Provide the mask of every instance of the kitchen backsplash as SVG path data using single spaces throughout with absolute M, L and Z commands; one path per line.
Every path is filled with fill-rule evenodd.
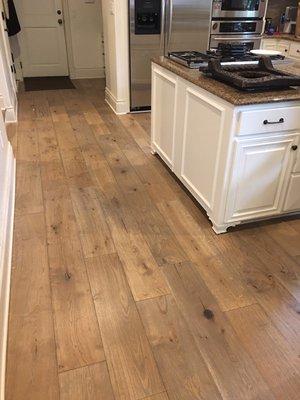
M 287 6 L 297 6 L 298 2 L 298 0 L 269 0 L 268 4 L 267 13 L 267 18 L 272 18 L 275 24 L 278 25 L 280 21 L 280 17 L 284 11 Z

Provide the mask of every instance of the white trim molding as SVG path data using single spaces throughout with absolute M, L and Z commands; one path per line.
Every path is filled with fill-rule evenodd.
M 117 100 L 110 90 L 106 87 L 105 90 L 105 100 L 115 113 L 119 115 L 126 114 L 129 112 L 128 105 L 128 101 L 126 100 Z
M 1 182 L 1 192 L 3 188 L 3 213 L 1 214 L 0 233 L 0 400 L 4 400 L 5 392 L 5 379 L 6 357 L 7 347 L 8 325 L 9 303 L 10 292 L 11 270 L 12 249 L 13 235 L 14 208 L 15 198 L 15 180 L 16 165 L 11 146 L 9 143 L 7 154 L 7 160 L 5 168 L 5 178 L 4 182 Z
M 101 68 L 74 68 L 71 70 L 70 68 L 70 78 L 73 79 L 81 79 L 100 78 L 104 78 L 105 76 L 105 71 L 103 67 Z

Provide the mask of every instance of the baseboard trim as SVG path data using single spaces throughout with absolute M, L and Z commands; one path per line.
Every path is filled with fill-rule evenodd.
M 3 229 L 4 229 L 3 246 L 0 250 L 2 250 L 0 256 L 0 273 L 3 275 L 0 275 L 0 313 L 2 314 L 0 328 L 1 328 L 0 333 L 0 400 L 4 400 L 5 396 L 5 380 L 6 358 L 7 349 L 8 329 L 9 302 L 10 296 L 11 269 L 12 255 L 13 233 L 14 212 L 15 198 L 16 166 L 16 162 L 10 145 L 9 150 L 6 191 L 8 193 L 6 205 L 5 219 Z
M 120 115 L 129 113 L 129 105 L 127 101 L 125 100 L 117 100 L 108 88 L 106 86 L 105 91 L 105 100 L 107 103 L 115 113 L 115 114 Z
M 18 103 L 16 100 L 14 107 L 5 108 L 5 123 L 16 123 L 18 118 Z
M 70 71 L 70 78 L 73 79 L 85 79 L 100 78 L 104 78 L 105 76 L 105 72 L 103 67 L 101 68 L 85 68 L 75 69 Z

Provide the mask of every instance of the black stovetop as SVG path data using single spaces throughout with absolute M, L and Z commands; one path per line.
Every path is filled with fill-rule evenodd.
M 204 73 L 218 80 L 236 87 L 242 90 L 254 91 L 265 90 L 270 90 L 287 88 L 291 86 L 300 86 L 300 76 L 289 74 L 275 69 L 270 58 L 268 57 L 260 57 L 257 65 L 226 65 L 228 66 L 221 65 L 220 59 L 210 59 Z
M 232 54 L 229 52 L 224 54 L 224 52 L 216 51 L 199 52 L 195 51 L 183 51 L 179 52 L 169 52 L 169 58 L 182 64 L 190 68 L 206 68 L 209 61 L 213 59 L 220 60 L 221 63 L 233 63 L 258 62 L 260 57 L 251 53 L 243 51 L 237 51 Z M 283 60 L 285 57 L 281 55 L 274 56 L 270 56 L 272 60 Z

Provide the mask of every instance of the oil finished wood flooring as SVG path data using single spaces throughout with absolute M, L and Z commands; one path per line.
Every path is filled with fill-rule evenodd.
M 9 134 L 17 160 L 17 183 L 6 385 L 6 400 L 298 400 L 300 391 L 300 219 L 291 219 L 248 225 L 219 236 L 214 234 L 206 217 L 157 157 L 150 155 L 150 114 L 115 116 L 104 101 L 104 80 L 82 80 L 74 82 L 76 90 L 19 92 L 19 126 L 10 126 Z

